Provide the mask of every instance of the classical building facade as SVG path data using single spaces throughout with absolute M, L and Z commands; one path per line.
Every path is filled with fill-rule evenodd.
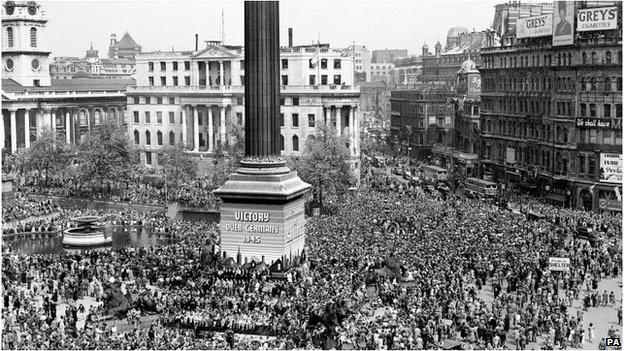
M 114 80 L 83 79 L 63 80 L 51 79 L 48 65 L 50 53 L 46 50 L 45 33 L 47 20 L 44 12 L 37 3 L 7 1 L 2 8 L 2 27 L 3 32 L 2 53 L 3 62 L 2 97 L 2 130 L 0 142 L 4 151 L 15 152 L 18 148 L 29 147 L 46 129 L 51 130 L 70 143 L 78 141 L 87 133 L 108 120 L 123 124 L 126 103 L 125 90 L 128 85 L 134 84 L 134 80 Z
M 221 145 L 228 142 L 231 134 L 228 128 L 244 125 L 244 49 L 239 46 L 224 45 L 217 41 L 207 42 L 206 48 L 199 51 L 147 52 L 137 55 L 137 85 L 128 88 L 128 132 L 142 149 L 141 162 L 147 166 L 158 165 L 157 154 L 164 146 L 180 143 L 188 147 L 192 154 L 211 158 Z M 330 123 L 337 127 L 337 132 L 345 138 L 355 165 L 359 167 L 359 107 L 360 89 L 353 85 L 353 58 L 345 55 L 343 50 L 338 50 L 323 46 L 294 46 L 282 48 L 280 61 L 281 75 L 281 142 L 283 154 L 299 155 L 303 149 L 307 136 L 313 134 L 321 124 Z
M 621 185 L 622 137 L 622 6 L 617 3 L 617 29 L 588 31 L 576 31 L 572 44 L 554 47 L 552 35 L 518 38 L 511 29 L 500 41 L 488 39 L 488 46 L 481 50 L 482 66 L 481 128 L 482 134 L 481 155 L 484 162 L 484 176 L 503 183 L 539 186 L 544 194 L 554 202 L 573 207 L 597 210 L 621 211 L 620 189 Z M 577 12 L 583 10 L 588 4 L 575 3 Z M 593 6 L 610 6 L 596 2 Z

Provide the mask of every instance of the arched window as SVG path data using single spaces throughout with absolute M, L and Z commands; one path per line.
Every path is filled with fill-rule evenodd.
M 585 78 L 581 78 L 580 81 L 580 91 L 585 91 L 586 89 L 586 83 Z
M 171 146 L 175 145 L 175 133 L 172 131 L 170 131 L 169 136 L 169 143 Z
M 12 26 L 7 28 L 7 33 L 8 47 L 13 47 L 14 45 L 14 34 Z
M 36 46 L 37 48 L 37 30 L 35 27 L 31 27 L 30 31 L 30 35 L 31 47 L 35 48 Z
M 597 62 L 597 56 L 596 52 L 592 52 L 591 55 L 591 62 L 592 64 L 596 64 Z
M 590 91 L 595 91 L 596 89 L 596 79 L 595 77 L 591 77 L 590 80 Z
M 583 64 L 587 64 L 587 55 L 584 51 L 582 54 L 582 62 Z
M 115 109 L 112 108 L 108 110 L 108 114 L 107 115 L 108 121 L 111 121 L 116 120 L 116 113 Z
M 88 124 L 87 119 L 86 112 L 85 110 L 81 110 L 79 113 L 79 125 L 81 126 L 85 126 Z
M 101 124 L 101 114 L 100 110 L 96 109 L 95 111 L 94 109 L 94 124 L 97 125 Z
M 605 63 L 607 64 L 611 64 L 612 62 L 612 55 L 610 51 L 607 51 L 605 55 Z
M 160 146 L 162 146 L 163 142 L 163 136 L 161 131 L 158 131 L 157 134 L 157 144 Z
M 299 151 L 299 137 L 297 135 L 293 135 L 292 140 L 292 150 L 295 151 Z
M 611 91 L 611 78 L 609 77 L 605 77 L 604 87 L 604 91 L 606 92 Z
M 134 134 L 134 139 L 135 145 L 139 145 L 140 143 L 140 138 L 139 131 L 137 130 L 135 130 L 133 134 Z
M 145 134 L 145 144 L 147 145 L 151 145 L 151 133 L 148 131 L 146 131 Z

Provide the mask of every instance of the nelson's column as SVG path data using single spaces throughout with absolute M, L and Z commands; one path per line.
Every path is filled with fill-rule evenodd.
M 308 192 L 310 185 L 302 181 L 295 171 L 291 171 L 280 157 L 278 117 L 280 113 L 279 56 L 279 5 L 277 1 L 246 1 L 244 6 L 245 36 L 245 156 L 240 163 L 240 167 L 221 188 L 213 192 L 223 200 L 220 210 L 221 251 L 224 256 L 236 258 L 241 263 L 264 260 L 269 265 L 279 260 L 285 265 L 300 257 L 304 248 L 305 239 L 304 194 Z

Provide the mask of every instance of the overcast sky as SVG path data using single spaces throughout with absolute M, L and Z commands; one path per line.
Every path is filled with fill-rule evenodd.
M 91 42 L 102 58 L 107 55 L 110 35 L 115 32 L 119 40 L 126 29 L 145 51 L 158 50 L 194 50 L 194 34 L 198 32 L 202 48 L 204 40 L 220 38 L 220 27 L 222 9 L 224 14 L 226 44 L 242 45 L 244 40 L 243 1 L 41 1 L 48 18 L 48 48 L 54 56 L 76 56 L 83 57 Z M 438 40 L 444 45 L 448 28 L 455 26 L 463 26 L 469 29 L 483 30 L 490 26 L 494 15 L 494 5 L 504 1 L 379 1 L 280 1 L 280 39 L 282 45 L 287 45 L 287 29 L 292 26 L 294 33 L 294 44 L 309 44 L 320 35 L 321 42 L 328 42 L 334 47 L 345 47 L 354 42 L 365 45 L 370 49 L 396 48 L 408 49 L 409 54 L 419 54 L 425 38 L 432 52 L 434 43 Z

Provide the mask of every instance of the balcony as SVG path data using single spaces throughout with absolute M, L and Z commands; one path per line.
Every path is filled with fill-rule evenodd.
M 125 90 L 119 90 L 117 91 L 26 91 L 22 92 L 2 93 L 12 100 L 22 100 L 55 99 L 80 98 L 109 97 L 125 97 Z

